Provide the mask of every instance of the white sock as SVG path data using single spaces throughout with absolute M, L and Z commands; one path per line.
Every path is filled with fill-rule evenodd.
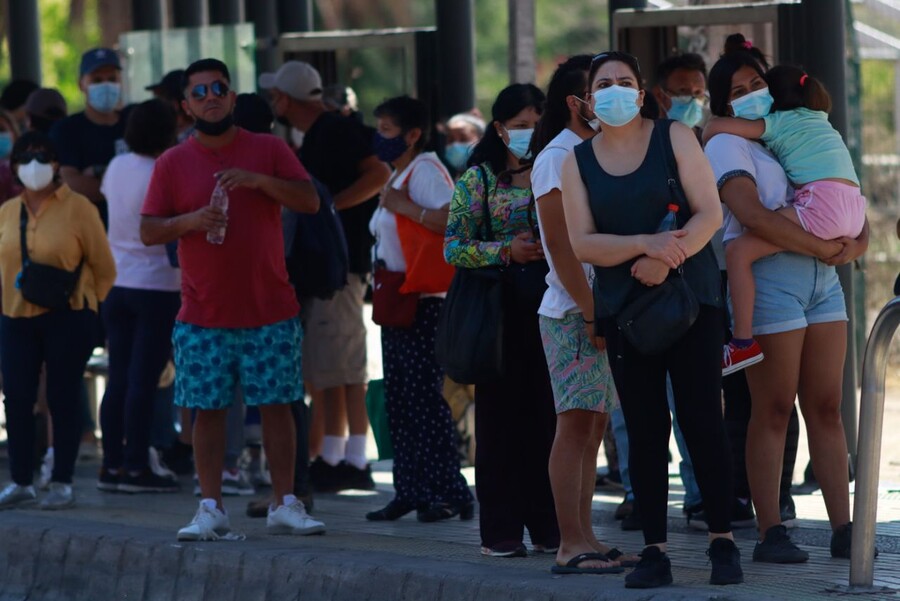
M 347 438 L 340 436 L 333 436 L 325 435 L 323 441 L 322 449 L 320 456 L 324 462 L 331 466 L 337 466 L 345 457 L 345 451 L 347 444 Z
M 297 501 L 297 497 L 296 496 L 292 494 L 284 495 L 281 505 L 287 506 L 291 506 L 292 505 Z
M 350 435 L 346 445 L 346 455 L 345 459 L 347 463 L 361 470 L 366 468 L 367 464 L 366 451 L 367 435 Z
M 205 498 L 200 502 L 209 509 L 221 513 L 225 513 L 224 508 L 220 510 L 215 499 L 209 498 Z

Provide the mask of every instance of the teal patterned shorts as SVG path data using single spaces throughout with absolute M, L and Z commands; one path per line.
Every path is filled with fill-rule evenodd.
M 228 408 L 232 403 L 236 384 L 241 383 L 245 404 L 252 406 L 290 403 L 303 398 L 301 363 L 302 330 L 298 319 L 294 318 L 258 328 L 206 328 L 177 321 L 173 333 L 174 356 L 176 369 L 175 388 L 175 403 L 179 406 L 195 409 L 212 410 Z
M 571 313 L 560 319 L 539 315 L 539 325 L 553 392 L 557 414 L 576 409 L 606 413 L 618 406 L 618 399 L 606 353 L 597 351 L 588 337 L 581 313 Z

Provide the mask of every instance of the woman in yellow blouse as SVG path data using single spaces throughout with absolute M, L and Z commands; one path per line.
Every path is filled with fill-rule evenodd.
M 90 201 L 59 181 L 57 156 L 51 140 L 43 134 L 31 132 L 19 138 L 13 148 L 10 165 L 24 188 L 24 193 L 0 206 L 0 282 L 2 286 L 2 316 L 0 320 L 0 360 L 5 398 L 6 424 L 12 483 L 0 491 L 0 509 L 30 504 L 37 500 L 33 485 L 34 409 L 41 365 L 46 364 L 48 402 L 53 421 L 55 458 L 49 493 L 40 503 L 41 509 L 60 509 L 73 505 L 72 478 L 82 427 L 82 416 L 77 400 L 85 366 L 94 346 L 98 303 L 105 298 L 115 279 L 115 265 L 98 211 Z M 79 274 L 66 306 L 52 309 L 30 302 L 23 295 L 23 257 L 21 239 L 23 222 L 28 262 Z M 29 270 L 28 279 L 34 284 L 33 271 Z M 34 301 L 34 294 L 25 294 Z

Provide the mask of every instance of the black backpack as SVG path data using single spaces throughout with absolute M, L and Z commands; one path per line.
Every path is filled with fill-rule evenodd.
M 282 214 L 287 269 L 290 280 L 300 301 L 314 297 L 325 300 L 330 298 L 347 284 L 349 266 L 348 249 L 340 218 L 335 208 L 331 194 L 321 182 L 313 179 L 320 201 L 319 211 L 314 214 L 299 213 L 284 208 Z

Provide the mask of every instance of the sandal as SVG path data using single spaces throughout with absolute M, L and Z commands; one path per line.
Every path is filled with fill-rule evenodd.
M 609 561 L 617 561 L 621 567 L 626 568 L 636 567 L 639 559 L 620 559 L 626 556 L 617 548 L 613 547 L 605 554 Z
M 606 554 L 596 552 L 592 553 L 584 553 L 577 555 L 569 560 L 565 565 L 555 565 L 551 567 L 551 573 L 556 574 L 614 574 L 623 573 L 624 569 L 620 566 L 598 567 L 580 567 L 581 563 L 594 560 L 601 561 L 611 561 Z

